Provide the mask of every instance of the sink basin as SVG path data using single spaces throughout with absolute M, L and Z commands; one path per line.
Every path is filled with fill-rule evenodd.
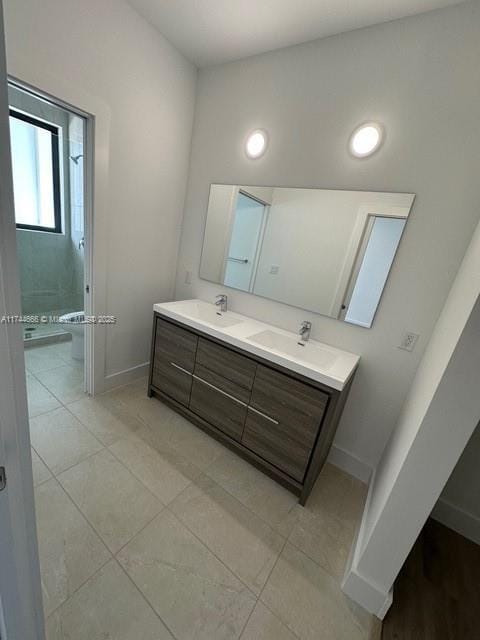
M 202 322 L 206 322 L 217 327 L 226 328 L 240 324 L 243 320 L 230 312 L 220 312 L 219 308 L 213 304 L 195 300 L 196 301 L 185 301 L 177 305 L 180 312 L 184 315 L 195 320 Z
M 314 342 L 302 342 L 297 338 L 270 330 L 265 330 L 258 333 L 251 335 L 247 339 L 254 343 L 271 350 L 273 350 L 323 369 L 328 370 L 336 363 L 337 356 L 322 346 Z

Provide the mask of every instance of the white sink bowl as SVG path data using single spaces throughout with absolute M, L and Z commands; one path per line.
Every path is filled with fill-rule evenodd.
M 199 300 L 187 300 L 176 303 L 176 307 L 179 313 L 189 318 L 218 327 L 225 328 L 232 327 L 239 324 L 244 321 L 242 317 L 239 317 L 231 312 L 221 312 L 218 306 Z
M 315 342 L 304 342 L 300 341 L 299 337 L 288 336 L 271 330 L 265 330 L 247 337 L 251 342 L 294 358 L 298 360 L 326 370 L 330 370 L 338 358 L 337 354 L 333 353 L 325 348 L 320 344 Z

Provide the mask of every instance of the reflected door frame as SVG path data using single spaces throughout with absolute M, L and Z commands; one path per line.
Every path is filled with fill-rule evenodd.
M 346 317 L 350 303 L 375 223 L 377 218 L 386 218 L 407 220 L 410 212 L 410 207 L 388 206 L 376 204 L 371 206 L 365 205 L 360 208 L 355 227 L 351 237 L 350 248 L 344 266 L 341 279 L 344 279 L 343 286 L 337 290 L 336 305 L 338 305 L 338 294 L 343 292 L 340 304 L 340 308 L 335 311 L 339 320 L 346 321 Z M 383 290 L 379 299 L 370 326 L 365 328 L 371 328 L 383 294 Z M 393 259 L 386 279 L 384 289 L 389 277 L 394 260 Z M 352 246 L 357 248 L 356 252 L 351 252 Z M 399 242 L 394 255 L 398 250 Z M 348 276 L 345 282 L 346 272 Z
M 225 246 L 225 250 L 221 280 L 224 282 L 227 268 L 235 217 L 237 211 L 238 199 L 240 194 L 262 205 L 263 209 L 262 218 L 255 253 L 252 262 L 252 269 L 247 293 L 253 293 L 260 254 L 269 215 L 270 204 L 255 196 L 240 187 L 236 187 L 232 197 L 230 212 L 229 230 L 228 239 Z

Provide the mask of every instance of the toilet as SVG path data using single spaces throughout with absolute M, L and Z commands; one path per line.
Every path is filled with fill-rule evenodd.
M 68 327 L 64 327 L 66 331 L 72 334 L 71 355 L 73 359 L 80 360 L 84 360 L 84 327 L 85 315 L 83 310 L 62 315 L 59 319 L 60 323 L 68 324 Z

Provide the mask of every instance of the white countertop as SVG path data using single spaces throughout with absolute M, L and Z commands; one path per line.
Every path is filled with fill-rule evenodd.
M 183 301 L 153 304 L 154 311 L 232 345 L 338 390 L 342 390 L 357 367 L 360 356 L 311 339 L 305 343 L 301 343 L 299 335 L 230 311 L 220 313 L 219 308 L 201 300 L 185 300 Z M 285 352 L 281 347 L 285 343 Z

